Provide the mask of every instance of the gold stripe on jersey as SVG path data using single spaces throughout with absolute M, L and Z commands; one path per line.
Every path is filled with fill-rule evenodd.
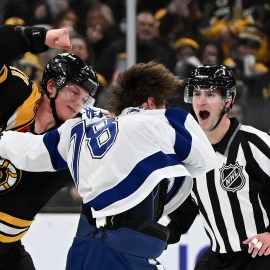
M 24 232 L 19 234 L 20 235 L 14 236 L 6 236 L 0 233 L 0 242 L 4 243 L 8 243 L 15 242 L 19 240 L 27 233 L 28 229 L 28 227 Z
M 26 85 L 29 85 L 29 78 L 22 72 L 16 68 L 14 67 L 10 67 L 12 75 L 15 76 L 19 77 L 24 81 Z
M 14 66 L 9 66 L 11 70 L 17 71 L 19 73 L 26 78 L 29 79 L 29 77 L 22 71 L 16 67 Z
M 7 123 L 7 129 L 11 129 L 15 130 L 34 121 L 34 119 L 39 101 L 41 97 L 41 94 L 38 89 L 36 85 L 32 84 L 32 92 L 31 94 L 24 102 L 14 113 L 10 118 Z
M 1 70 L 0 79 L 0 83 L 1 83 L 6 80 L 8 74 L 8 70 L 6 66 L 5 65 L 3 70 Z
M 18 218 L 2 212 L 0 212 L 0 242 L 8 243 L 20 240 L 26 233 L 33 221 L 32 219 L 31 221 Z
M 0 221 L 4 221 L 6 223 L 20 227 L 27 227 L 31 225 L 33 221 L 26 220 L 18 218 L 15 217 L 5 213 L 1 212 L 0 213 Z

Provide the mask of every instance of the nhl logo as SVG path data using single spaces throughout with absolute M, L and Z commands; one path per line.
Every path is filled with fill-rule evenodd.
M 231 165 L 227 166 L 224 163 L 220 171 L 220 179 L 221 187 L 226 191 L 235 192 L 241 189 L 245 184 L 245 178 L 242 172 L 243 166 L 240 166 L 237 161 L 235 165 L 229 164 Z

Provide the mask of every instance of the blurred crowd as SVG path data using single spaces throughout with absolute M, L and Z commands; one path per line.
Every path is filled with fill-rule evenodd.
M 233 69 L 237 80 L 238 88 L 237 99 L 233 108 L 230 113 L 244 124 L 250 124 L 259 129 L 269 132 L 270 124 L 267 119 L 270 112 L 270 0 L 157 0 L 153 1 L 137 0 L 136 15 L 136 32 L 137 62 L 146 62 L 153 60 L 161 63 L 184 80 L 184 84 L 178 88 L 179 97 L 171 101 L 169 106 L 186 106 L 183 101 L 183 90 L 186 78 L 199 64 L 225 64 Z M 107 109 L 107 102 L 110 95 L 109 85 L 126 67 L 126 34 L 127 30 L 126 15 L 126 0 L 0 0 L 0 19 L 2 24 L 25 25 L 40 25 L 49 29 L 54 28 L 67 27 L 70 32 L 72 47 L 71 52 L 78 55 L 86 62 L 94 66 L 97 71 L 100 85 L 95 106 Z M 42 72 L 49 60 L 60 52 L 54 49 L 50 49 L 45 53 L 38 55 L 27 53 L 14 60 L 11 64 L 20 68 L 33 80 L 39 85 Z M 68 187 L 52 199 L 48 206 L 57 206 L 66 205 L 74 207 L 80 206 L 80 199 L 72 187 Z

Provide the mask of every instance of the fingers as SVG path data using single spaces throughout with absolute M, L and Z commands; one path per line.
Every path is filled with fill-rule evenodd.
M 270 247 L 265 244 L 262 244 L 260 248 L 259 247 L 258 245 L 259 250 L 258 254 L 259 256 L 266 255 L 266 250 Z M 260 241 L 259 243 L 261 243 Z
M 60 29 L 57 29 L 49 30 L 46 35 L 46 39 L 45 42 L 47 46 L 51 48 L 70 49 L 72 48 L 72 46 L 70 42 L 69 37 L 68 29 L 64 28 Z
M 252 257 L 255 258 L 259 252 L 263 245 L 261 242 L 256 239 L 257 241 L 257 242 L 254 246 L 252 253 Z M 254 242 L 256 242 L 255 240 Z
M 266 256 L 270 255 L 270 246 L 268 246 L 264 253 L 265 257 Z M 259 253 L 259 255 L 260 255 L 260 254 Z
M 55 40 L 55 44 L 60 47 L 64 49 L 71 49 L 71 47 L 72 47 L 69 39 L 68 30 L 64 28 L 65 29 L 61 29 L 62 31 L 62 33 L 59 33 L 59 35 L 57 39 Z
M 250 254 L 254 251 L 253 250 L 255 251 L 255 247 L 256 245 L 259 241 L 255 236 L 249 243 L 248 253 Z M 259 251 L 257 251 L 256 256 L 258 252 Z
M 67 30 L 68 29 L 62 29 L 64 30 L 63 35 L 60 36 L 58 40 L 59 44 L 63 46 L 71 46 L 68 33 Z
M 251 242 L 251 244 L 252 242 L 255 246 L 259 241 L 255 236 Z
M 254 237 L 254 236 L 249 238 L 244 241 L 243 240 L 243 244 L 248 244 L 248 252 L 250 255 L 251 253 L 253 258 L 257 256 L 266 256 L 270 255 L 270 234 L 269 232 L 266 232 L 259 234 Z
M 254 258 L 258 255 L 260 256 L 265 255 L 269 255 L 270 253 L 270 246 L 266 245 L 261 242 L 255 237 L 249 243 L 248 253 L 253 255 L 251 256 Z
M 60 48 L 65 49 L 71 49 L 72 47 L 72 45 L 70 43 L 68 38 L 66 37 L 61 37 L 55 40 L 55 44 Z

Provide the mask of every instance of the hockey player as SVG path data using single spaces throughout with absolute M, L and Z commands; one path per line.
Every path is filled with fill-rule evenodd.
M 36 85 L 31 82 L 23 72 L 16 68 L 4 64 L 9 60 L 28 51 L 35 53 L 44 52 L 49 47 L 67 49 L 71 47 L 67 29 L 54 29 L 49 31 L 41 27 L 27 27 L 1 26 L 0 31 L 0 109 L 0 125 L 2 130 L 28 131 L 35 134 L 40 134 L 57 127 L 66 120 L 75 117 L 85 105 L 91 101 L 98 85 L 96 75 L 92 68 L 88 66 L 77 56 L 70 54 L 61 54 L 55 57 L 45 68 L 41 84 L 42 88 L 40 92 Z M 25 251 L 20 239 L 26 234 L 36 215 L 55 193 L 63 187 L 73 183 L 72 178 L 68 170 L 54 173 L 33 173 L 20 170 L 13 165 L 12 160 L 2 159 L 0 165 L 0 269 L 29 270 L 35 269 L 31 256 Z
M 231 69 L 222 65 L 216 65 L 210 66 L 204 65 L 198 67 L 189 78 L 185 93 L 185 102 L 192 104 L 198 122 L 204 131 L 216 152 L 216 166 L 214 170 L 195 178 L 191 197 L 175 211 L 169 215 L 171 221 L 168 226 L 171 233 L 169 243 L 178 242 L 180 237 L 189 227 L 185 221 L 192 223 L 190 212 L 194 219 L 199 210 L 207 234 L 211 243 L 211 247 L 199 260 L 195 268 L 197 270 L 270 270 L 270 227 L 269 223 L 270 213 L 270 139 L 268 134 L 249 126 L 242 125 L 235 118 L 229 119 L 227 113 L 233 105 L 236 94 L 236 81 Z
M 58 129 L 43 135 L 33 135 L 7 131 L 0 141 L 0 155 L 6 158 L 13 157 L 13 163 L 18 167 L 33 171 L 51 171 L 69 168 L 84 204 L 76 236 L 67 258 L 67 270 L 80 270 L 93 269 L 105 270 L 164 269 L 155 259 L 167 247 L 168 229 L 158 223 L 160 217 L 171 212 L 181 204 L 189 194 L 192 187 L 192 178 L 213 168 L 215 162 L 213 149 L 200 127 L 190 114 L 180 109 L 165 109 L 165 101 L 175 95 L 174 91 L 181 81 L 160 64 L 150 62 L 145 64 L 136 64 L 121 74 L 112 88 L 112 112 L 116 114 L 115 118 L 94 121 L 87 116 L 91 114 L 91 110 L 81 118 L 69 120 Z

